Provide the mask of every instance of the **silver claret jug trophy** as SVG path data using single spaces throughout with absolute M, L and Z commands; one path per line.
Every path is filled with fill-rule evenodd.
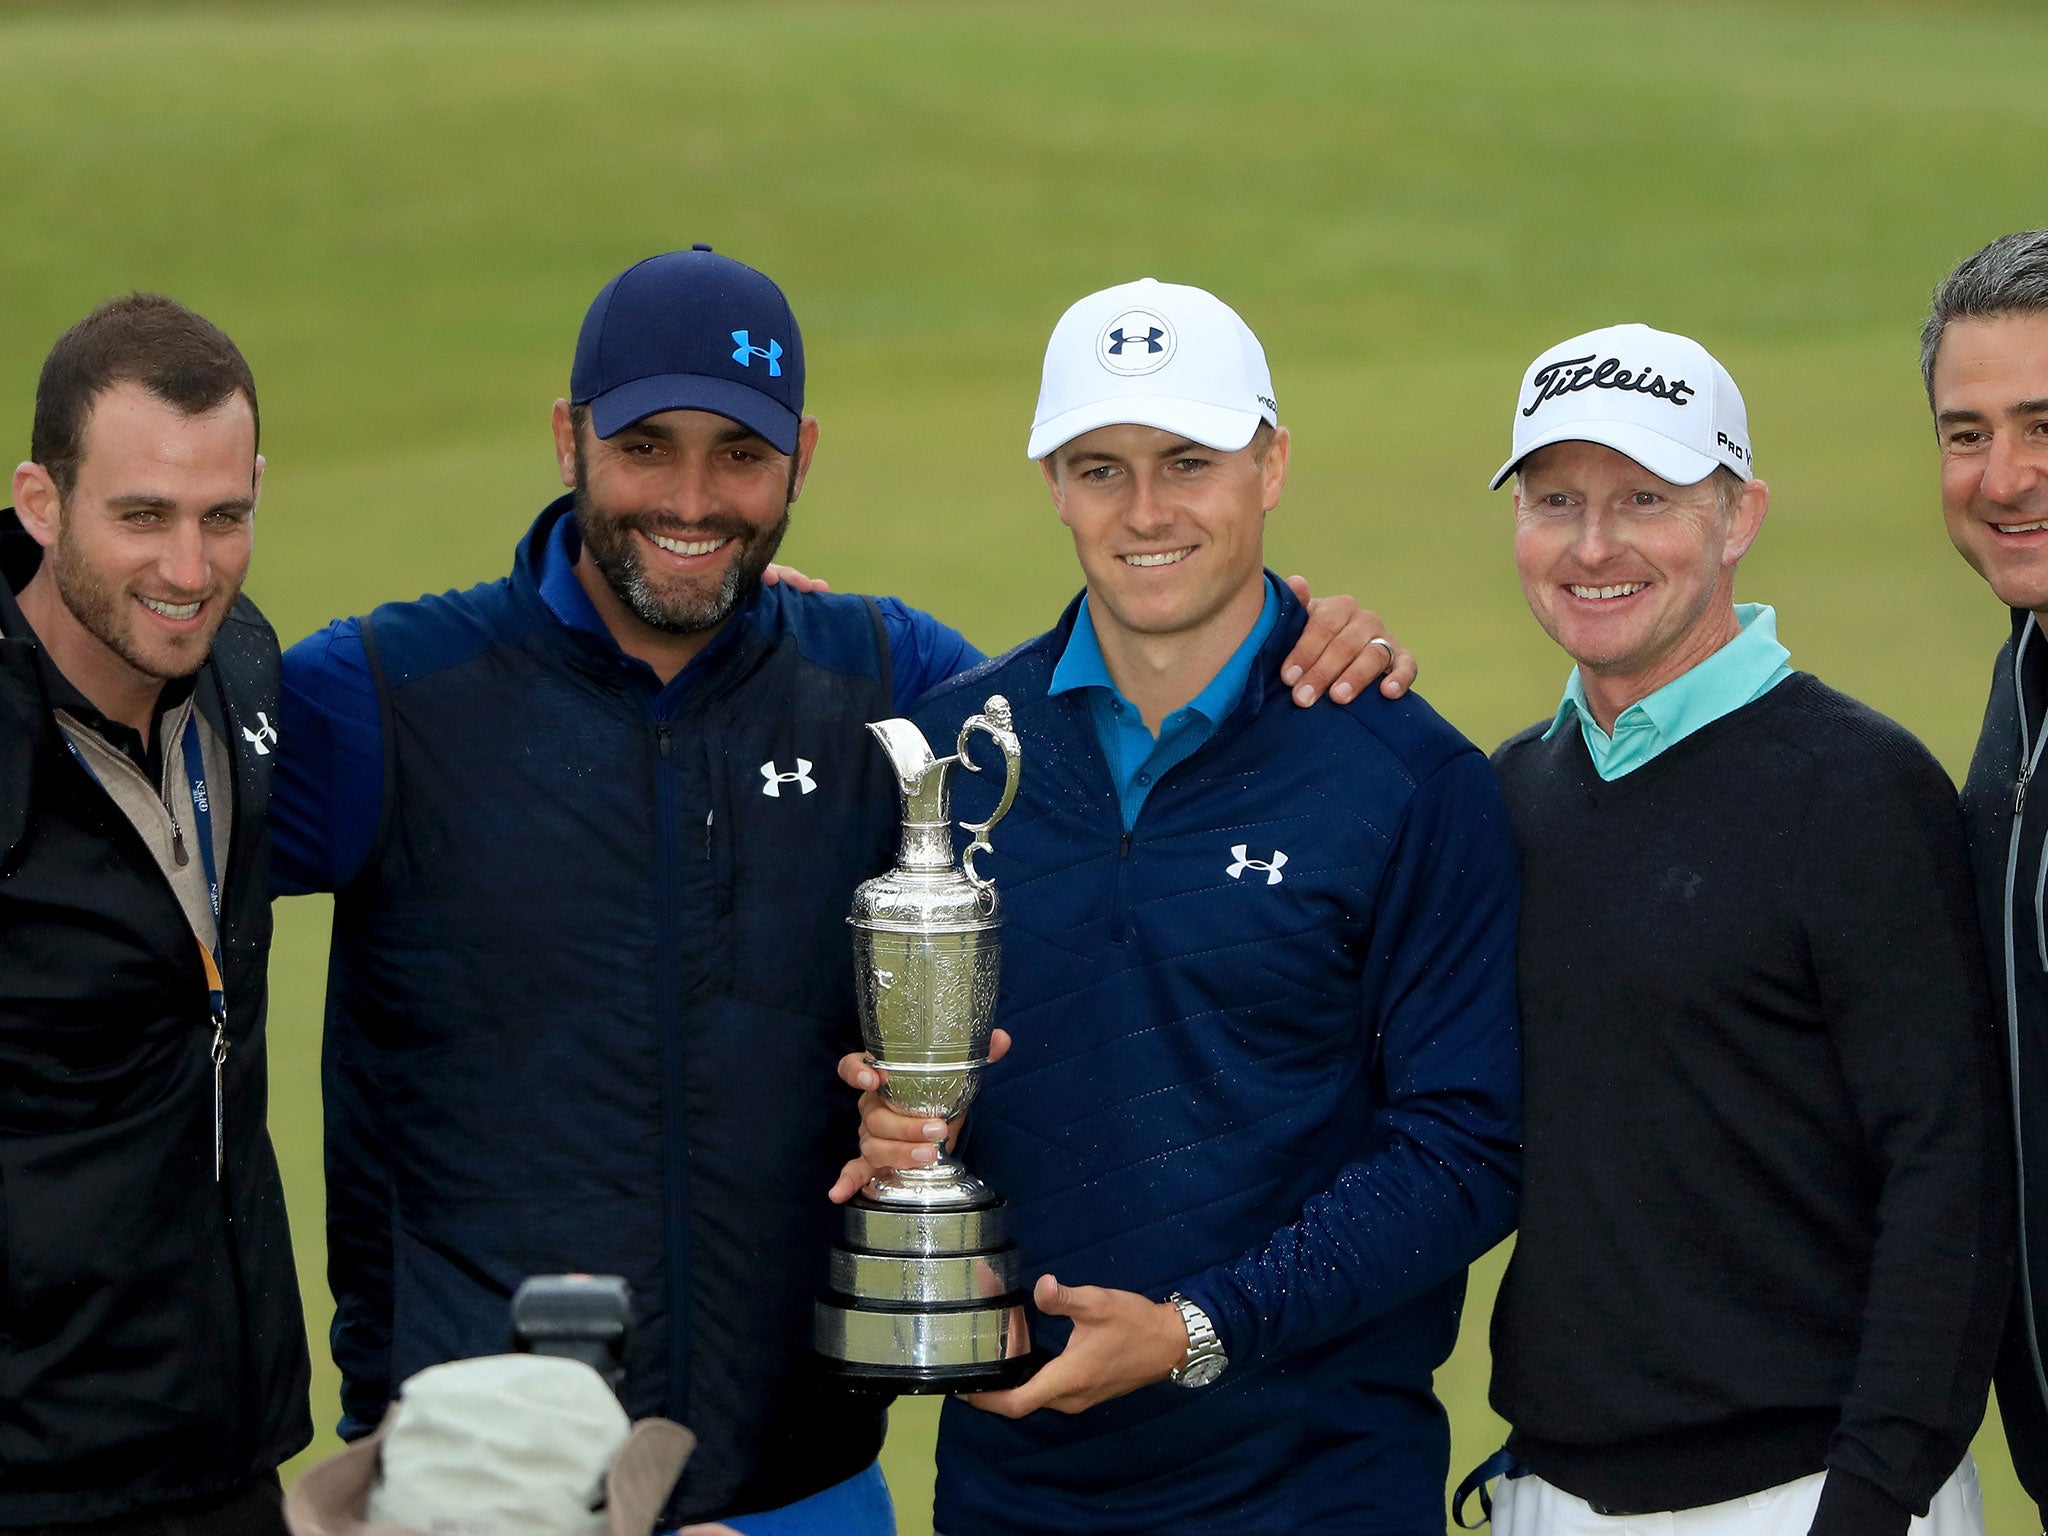
M 1014 803 L 1021 763 L 1008 701 L 994 695 L 960 729 L 954 756 L 938 758 L 917 726 L 900 717 L 868 725 L 889 755 L 903 802 L 902 842 L 896 867 L 858 887 L 851 911 L 860 1015 L 866 1052 L 887 1077 L 882 1092 L 892 1109 L 914 1117 L 951 1120 L 967 1109 L 987 1065 L 998 978 L 1001 916 L 994 884 L 976 871 L 975 855 L 990 850 L 988 832 Z M 1015 1385 L 1033 1371 L 1015 1247 L 1007 1238 L 1004 1202 L 943 1149 L 932 1165 L 879 1174 L 846 1206 L 843 1242 L 831 1251 L 829 1290 L 815 1306 L 814 1344 L 836 1372 L 905 1393 L 979 1391 Z M 956 863 L 950 825 L 950 770 L 981 771 L 968 755 L 969 736 L 985 732 L 1002 751 L 1007 775 L 999 802 L 987 822 L 960 824 L 974 839 Z

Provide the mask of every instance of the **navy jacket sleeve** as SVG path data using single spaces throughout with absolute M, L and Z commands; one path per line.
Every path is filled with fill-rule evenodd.
M 273 835 L 273 895 L 342 890 L 358 876 L 368 861 L 376 836 L 383 798 L 384 744 L 378 699 L 358 621 L 348 618 L 311 635 L 283 653 L 277 764 L 268 814 Z M 337 1309 L 330 1334 L 332 1351 L 343 1377 L 341 1436 L 352 1440 L 377 1428 L 388 1400 L 391 1273 L 390 1178 L 377 1129 L 383 1098 L 361 1058 L 360 1043 L 329 1030 L 323 1042 L 322 1091 L 328 1133 L 325 1148 L 328 1264 L 335 1295 L 350 1299 Z
M 894 597 L 876 599 L 891 649 L 894 707 L 903 715 L 928 691 L 984 660 L 983 655 L 956 630 Z
M 1300 1353 L 1352 1329 L 1455 1276 L 1513 1229 L 1518 1188 L 1520 1089 L 1515 977 L 1518 866 L 1505 806 L 1486 759 L 1469 749 L 1447 761 L 1417 787 L 1409 803 L 1377 898 L 1364 994 L 1378 999 L 1374 1015 L 1361 1022 L 1386 1090 L 1371 1154 L 1344 1166 L 1331 1186 L 1310 1198 L 1297 1220 L 1235 1260 L 1189 1278 L 1179 1288 L 1210 1316 L 1232 1361 Z
M 294 895 L 342 889 L 361 871 L 375 840 L 383 791 L 383 749 L 379 705 L 357 619 L 339 620 L 283 652 L 277 761 L 268 817 L 273 840 L 272 895 Z

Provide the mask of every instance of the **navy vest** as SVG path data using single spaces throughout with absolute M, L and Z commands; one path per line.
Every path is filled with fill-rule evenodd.
M 384 819 L 366 872 L 337 898 L 326 1041 L 331 1247 L 338 1355 L 389 1360 L 381 1378 L 346 1383 L 350 1417 L 372 1422 L 396 1384 L 426 1365 L 508 1347 L 508 1296 L 527 1274 L 573 1270 L 625 1275 L 636 1299 L 625 1406 L 690 1424 L 700 1443 L 667 1514 L 672 1524 L 792 1502 L 861 1470 L 880 1448 L 882 1405 L 826 1380 L 810 1355 L 811 1305 L 836 1223 L 824 1193 L 856 1142 L 854 1097 L 834 1077 L 836 1058 L 859 1047 L 846 916 L 855 884 L 887 865 L 899 822 L 887 762 L 862 725 L 893 713 L 885 632 L 866 599 L 766 588 L 696 662 L 705 672 L 657 718 L 650 684 L 604 640 L 563 626 L 540 599 L 535 570 L 559 504 L 529 534 L 512 577 L 461 593 L 380 608 L 362 628 L 383 706 Z

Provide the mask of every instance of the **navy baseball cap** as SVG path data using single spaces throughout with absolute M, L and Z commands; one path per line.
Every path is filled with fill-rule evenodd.
M 596 435 L 606 439 L 645 417 L 670 409 L 698 409 L 722 415 L 754 431 L 785 455 L 794 452 L 803 403 L 804 356 L 797 322 L 780 288 L 763 273 L 701 245 L 644 259 L 613 278 L 592 302 L 580 330 L 571 377 L 571 402 L 588 406 Z

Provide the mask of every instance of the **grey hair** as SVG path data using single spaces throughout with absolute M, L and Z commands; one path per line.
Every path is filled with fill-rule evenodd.
M 1737 473 L 1724 465 L 1719 465 L 1712 474 L 1712 479 L 1717 501 L 1717 511 L 1724 516 L 1730 514 L 1740 502 L 1748 481 L 1747 477 Z
M 1947 325 L 1958 319 L 1981 319 L 2013 314 L 2048 313 L 2048 230 L 2029 230 L 2002 236 L 1961 262 L 1934 291 L 1931 310 L 1921 332 L 1920 370 L 1931 407 L 1933 400 L 1933 374 L 1936 357 Z

